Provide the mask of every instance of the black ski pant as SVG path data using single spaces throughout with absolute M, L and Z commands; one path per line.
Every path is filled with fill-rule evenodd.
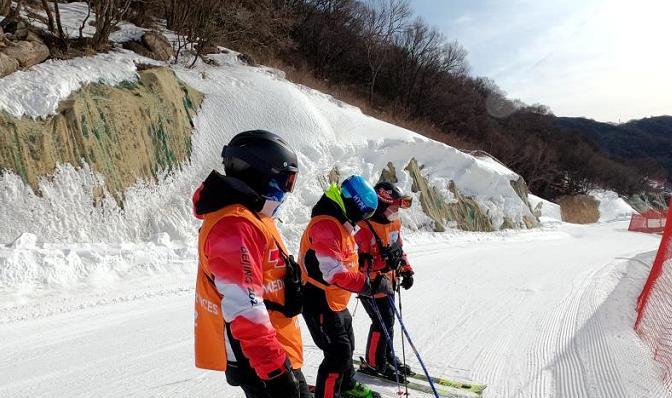
M 303 312 L 304 319 L 315 343 L 323 352 L 324 358 L 319 367 L 316 381 L 315 398 L 322 398 L 326 397 L 341 398 L 341 391 L 347 391 L 355 387 L 355 371 L 353 365 L 352 358 L 355 346 L 355 341 L 352 326 L 352 318 L 347 308 L 342 311 L 335 312 L 329 309 L 306 306 Z
M 244 391 L 246 398 L 272 398 L 267 391 L 265 384 L 259 377 L 251 366 L 248 359 L 243 354 L 238 341 L 233 338 L 227 324 L 227 337 L 234 353 L 236 361 L 227 361 L 227 368 L 225 372 L 227 383 L 233 386 L 239 386 Z M 300 398 L 313 398 L 308 385 L 301 369 L 293 369 L 292 371 L 299 383 Z
M 264 383 L 251 368 L 245 369 L 241 369 L 237 363 L 228 363 L 226 372 L 226 378 L 228 383 L 233 386 L 239 386 L 244 391 L 246 398 L 272 398 L 267 391 Z M 301 369 L 293 369 L 292 371 L 299 382 L 300 398 L 313 398 L 313 394 L 309 391 L 309 387 L 303 374 Z
M 394 367 L 395 360 L 392 348 L 388 343 L 387 339 L 383 331 L 383 326 L 388 332 L 391 340 L 394 338 L 394 327 L 395 317 L 394 310 L 391 306 L 387 295 L 386 297 L 376 298 L 360 297 L 362 304 L 372 321 L 368 334 L 366 352 L 365 358 L 368 364 L 380 371 L 384 370 L 389 366 Z M 394 301 L 394 296 L 390 296 Z

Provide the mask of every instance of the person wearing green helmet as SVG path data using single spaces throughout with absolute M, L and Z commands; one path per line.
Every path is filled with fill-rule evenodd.
M 313 207 L 310 221 L 301 240 L 299 260 L 302 270 L 304 305 L 303 317 L 314 341 L 324 354 L 324 358 L 319 367 L 316 383 L 315 398 L 375 398 L 380 396 L 354 379 L 355 372 L 352 360 L 354 348 L 354 335 L 352 327 L 352 319 L 347 306 L 353 292 L 363 296 L 392 292 L 392 282 L 383 275 L 372 281 L 364 274 L 358 271 L 359 263 L 354 235 L 357 223 L 372 216 L 378 204 L 378 198 L 371 184 L 358 174 L 345 179 L 340 186 L 332 184 Z

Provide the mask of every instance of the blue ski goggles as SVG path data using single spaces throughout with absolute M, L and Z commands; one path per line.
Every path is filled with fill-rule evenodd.
M 366 179 L 358 175 L 354 175 L 344 180 L 341 186 L 342 195 L 344 199 L 350 199 L 356 206 L 362 219 L 370 218 L 374 213 L 377 208 L 378 202 L 378 198 L 374 189 Z
M 266 193 L 262 195 L 268 199 L 274 200 L 278 202 L 282 202 L 286 193 L 292 192 L 295 186 L 297 173 L 295 172 L 286 172 L 282 173 L 279 173 L 273 176 L 270 180 L 268 184 Z

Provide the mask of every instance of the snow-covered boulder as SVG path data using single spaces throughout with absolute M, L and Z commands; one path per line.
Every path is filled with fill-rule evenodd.
M 590 192 L 590 195 L 599 201 L 600 222 L 606 222 L 624 220 L 629 220 L 633 213 L 637 211 L 615 192 L 602 190 L 595 190 Z

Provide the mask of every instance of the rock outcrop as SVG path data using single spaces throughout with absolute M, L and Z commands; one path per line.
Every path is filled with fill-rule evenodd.
M 16 59 L 12 58 L 1 52 L 0 53 L 0 77 L 8 75 L 18 70 L 19 68 L 19 63 Z
M 423 212 L 434 221 L 434 231 L 439 232 L 445 231 L 447 226 L 453 226 L 463 230 L 472 231 L 494 231 L 493 226 L 489 216 L 483 210 L 476 201 L 461 194 L 454 182 L 450 181 L 448 189 L 454 198 L 447 200 L 435 186 L 430 186 L 426 177 L 422 175 L 420 166 L 414 157 L 405 168 L 412 179 L 412 191 L 418 193 Z M 390 171 L 388 168 L 388 178 Z
M 152 58 L 163 61 L 168 61 L 174 56 L 174 52 L 171 44 L 166 37 L 159 33 L 155 32 L 146 32 L 142 37 L 142 42 L 150 51 L 153 55 Z
M 16 42 L 13 42 L 0 51 L 6 56 L 16 60 L 21 68 L 28 68 L 44 61 L 49 57 L 50 53 L 49 49 L 45 44 L 38 41 L 20 41 Z
M 169 61 L 174 55 L 173 49 L 170 43 L 166 37 L 159 33 L 150 31 L 145 33 L 142 37 L 140 41 L 132 41 L 124 43 L 123 47 L 146 57 L 161 61 Z
M 119 194 L 139 180 L 155 178 L 160 172 L 177 167 L 191 155 L 191 144 L 192 120 L 202 100 L 202 95 L 178 80 L 173 71 L 166 68 L 151 68 L 139 72 L 139 81 L 124 83 L 115 87 L 102 84 L 88 84 L 61 103 L 56 115 L 43 119 L 17 118 L 5 113 L 0 113 L 0 169 L 12 170 L 37 191 L 39 179 L 50 175 L 59 164 L 70 164 L 79 168 L 84 162 L 93 170 L 104 176 L 107 188 L 110 192 Z
M 20 68 L 27 68 L 45 61 L 50 55 L 49 49 L 39 36 L 25 27 L 19 24 L 13 34 L 6 35 L 0 30 L 0 78 L 16 71 Z M 8 37 L 12 37 L 14 40 L 9 40 Z

